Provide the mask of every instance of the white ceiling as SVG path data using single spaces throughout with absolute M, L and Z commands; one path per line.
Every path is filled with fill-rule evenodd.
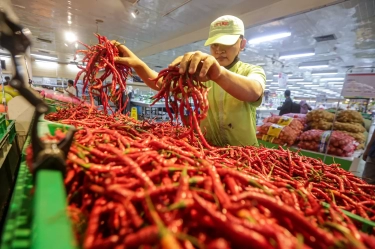
M 267 73 L 267 79 L 274 81 L 274 88 L 278 79 L 272 75 L 282 72 L 294 74 L 288 78 L 302 77 L 306 81 L 313 81 L 315 85 L 319 85 L 319 89 L 310 89 L 317 87 L 294 82 L 288 82 L 288 87 L 292 92 L 294 96 L 314 97 L 318 94 L 326 94 L 330 97 L 338 97 L 343 85 L 330 83 L 338 81 L 325 81 L 319 79 L 326 77 L 344 77 L 348 67 L 354 66 L 358 67 L 363 66 L 369 67 L 374 66 L 375 50 L 375 0 L 351 0 L 342 3 L 275 21 L 262 25 L 246 29 L 245 35 L 248 39 L 280 30 L 288 30 L 292 33 L 290 37 L 254 45 L 248 45 L 246 49 L 240 56 L 241 60 L 249 63 L 262 65 Z M 209 49 L 203 46 L 204 40 L 142 58 L 152 67 L 165 67 L 176 57 L 186 52 L 200 50 L 208 53 Z M 311 76 L 312 69 L 299 69 L 298 64 L 305 62 L 312 62 L 329 60 L 329 68 L 315 69 L 320 71 L 327 70 L 338 70 L 339 74 L 323 76 Z M 280 52 L 315 48 L 316 56 L 279 61 Z M 334 34 L 337 39 L 333 41 L 317 42 L 314 37 L 320 36 Z M 286 90 L 278 88 L 270 91 L 281 91 Z M 272 82 L 266 82 L 269 87 Z

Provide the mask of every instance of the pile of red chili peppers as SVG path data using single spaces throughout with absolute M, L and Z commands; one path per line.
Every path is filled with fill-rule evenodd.
M 176 120 L 180 119 L 185 126 L 191 128 L 185 133 L 180 135 L 180 138 L 190 136 L 190 142 L 195 140 L 194 130 L 197 133 L 202 144 L 207 148 L 212 148 L 207 142 L 202 133 L 199 125 L 199 121 L 207 117 L 208 110 L 209 106 L 207 97 L 209 89 L 200 82 L 196 76 L 188 73 L 182 76 L 179 72 L 179 67 L 165 69 L 159 72 L 158 77 L 154 81 L 156 85 L 161 78 L 162 80 L 162 86 L 157 94 L 151 98 L 154 100 L 153 104 L 163 99 L 165 100 L 165 107 L 171 121 L 173 122 L 173 115 L 171 109 L 172 108 Z M 186 110 L 187 115 L 184 114 Z
M 88 107 L 80 107 L 63 109 L 47 115 L 46 119 L 76 126 L 78 131 L 68 156 L 65 183 L 67 189 L 69 208 L 76 225 L 77 237 L 84 248 L 209 248 L 375 248 L 375 238 L 358 230 L 362 225 L 352 220 L 340 210 L 343 209 L 375 221 L 375 188 L 340 168 L 338 164 L 326 165 L 318 160 L 300 155 L 289 150 L 252 147 L 231 147 L 207 149 L 201 145 L 200 136 L 196 134 L 194 140 L 179 137 L 191 129 L 172 123 L 156 123 L 148 121 L 137 121 L 120 114 L 109 116 L 96 110 L 89 113 Z M 62 139 L 64 132 L 57 132 L 55 136 L 48 139 Z M 329 209 L 321 205 L 322 200 L 330 205 Z
M 98 39 L 98 44 L 92 46 L 79 42 L 81 44 L 87 48 L 87 50 L 77 50 L 76 55 L 79 53 L 85 54 L 82 60 L 83 66 L 77 65 L 81 71 L 77 74 L 74 85 L 76 85 L 83 73 L 83 94 L 88 89 L 91 105 L 91 107 L 94 107 L 94 96 L 99 97 L 103 105 L 104 112 L 106 113 L 109 108 L 112 112 L 114 112 L 108 102 L 110 100 L 118 106 L 121 113 L 127 103 L 124 104 L 122 98 L 123 94 L 126 90 L 126 79 L 131 73 L 131 68 L 124 65 L 115 63 L 114 58 L 119 56 L 118 48 L 114 45 L 105 37 L 98 34 L 95 34 Z M 106 85 L 105 82 L 111 75 L 111 83 Z

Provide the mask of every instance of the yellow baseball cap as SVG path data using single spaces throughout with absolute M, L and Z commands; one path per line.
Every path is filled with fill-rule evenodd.
M 238 18 L 234 16 L 229 15 L 225 15 L 216 19 L 216 20 L 212 22 L 210 26 L 209 37 L 204 45 L 206 46 L 217 43 L 217 44 L 230 45 L 235 44 L 241 35 L 244 36 L 244 25 L 242 21 Z

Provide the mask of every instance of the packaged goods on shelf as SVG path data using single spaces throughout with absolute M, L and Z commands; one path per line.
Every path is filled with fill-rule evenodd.
M 304 125 L 297 119 L 291 117 L 283 116 L 270 116 L 272 117 L 265 118 L 263 122 L 264 123 L 272 123 L 277 124 L 283 126 L 287 126 L 293 129 L 298 133 L 300 134 L 304 128 Z
M 300 135 L 300 131 L 296 131 L 296 130 L 288 126 L 282 126 L 277 124 L 271 123 L 268 122 L 257 128 L 257 138 L 265 141 L 282 145 L 286 144 L 290 146 L 294 144 L 297 140 L 298 136 Z
M 345 131 L 353 133 L 362 133 L 366 131 L 366 130 L 363 126 L 363 125 L 356 123 L 349 123 L 335 122 L 334 125 L 334 130 L 343 131 Z
M 290 117 L 296 119 L 302 123 L 302 125 L 306 125 L 307 121 L 307 119 L 306 114 L 300 114 L 291 113 L 282 115 L 283 116 Z
M 300 142 L 298 146 L 303 149 L 324 153 L 328 145 L 329 138 L 331 137 L 330 143 L 328 149 L 328 154 L 337 156 L 346 157 L 352 156 L 358 145 L 354 138 L 342 132 L 338 131 L 333 131 L 331 135 L 331 131 L 316 130 L 310 130 L 303 133 L 300 137 Z
M 340 131 L 342 132 L 346 134 L 347 134 L 355 139 L 359 144 L 357 147 L 357 149 L 364 149 L 365 147 L 366 140 L 367 138 L 365 134 L 366 133 L 355 133 L 344 131 Z
M 334 119 L 334 114 L 324 110 L 315 110 L 310 112 L 306 115 L 306 117 L 308 122 L 316 122 L 321 120 L 326 121 L 332 122 Z

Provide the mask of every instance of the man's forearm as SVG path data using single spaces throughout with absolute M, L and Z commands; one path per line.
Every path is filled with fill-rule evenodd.
M 159 74 L 147 66 L 143 61 L 139 66 L 135 67 L 134 68 L 140 78 L 144 81 L 147 86 L 153 89 L 158 91 L 159 90 L 159 86 L 156 86 L 154 81 L 149 80 L 157 77 L 158 75 Z
M 228 70 L 224 69 L 218 79 L 213 80 L 219 85 L 227 92 L 239 100 L 249 102 L 256 102 L 261 97 L 263 93 L 263 89 L 261 83 L 256 80 L 240 75 L 233 73 Z

